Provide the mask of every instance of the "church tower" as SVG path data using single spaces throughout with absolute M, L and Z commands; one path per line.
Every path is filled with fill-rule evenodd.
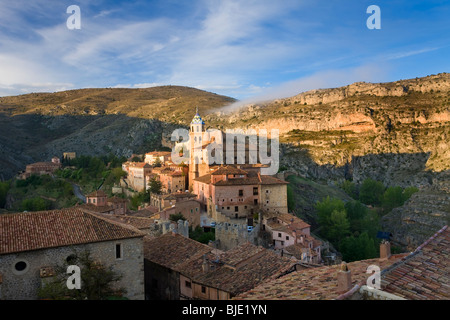
M 192 185 L 192 181 L 199 176 L 199 167 L 201 167 L 203 162 L 202 153 L 203 138 L 205 130 L 205 124 L 198 112 L 198 106 L 196 109 L 196 113 L 190 124 L 189 139 L 190 137 L 190 150 L 189 179 L 189 187 L 193 186 Z

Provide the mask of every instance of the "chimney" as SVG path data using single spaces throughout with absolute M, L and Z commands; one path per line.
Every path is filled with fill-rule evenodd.
M 391 255 L 391 253 L 390 242 L 385 240 L 381 242 L 380 247 L 380 260 L 388 260 Z
M 203 272 L 205 273 L 210 271 L 210 267 L 206 258 L 206 255 L 203 255 L 203 259 L 202 268 Z
M 348 269 L 346 262 L 342 262 L 341 265 L 339 272 L 338 270 L 337 278 L 338 292 L 345 292 L 349 291 L 352 287 L 351 271 L 349 270 Z

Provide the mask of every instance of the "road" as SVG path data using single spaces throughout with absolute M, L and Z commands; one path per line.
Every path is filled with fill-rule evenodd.
M 77 185 L 73 183 L 72 183 L 74 195 L 85 203 L 86 202 L 86 198 L 81 191 L 80 187 Z

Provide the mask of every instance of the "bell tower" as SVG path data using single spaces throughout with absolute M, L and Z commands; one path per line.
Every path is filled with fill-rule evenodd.
M 193 186 L 192 185 L 192 181 L 199 176 L 199 165 L 201 165 L 203 161 L 202 156 L 203 134 L 205 131 L 205 124 L 198 112 L 198 107 L 196 107 L 196 113 L 190 124 L 189 139 L 190 143 L 190 148 L 189 179 L 189 187 Z

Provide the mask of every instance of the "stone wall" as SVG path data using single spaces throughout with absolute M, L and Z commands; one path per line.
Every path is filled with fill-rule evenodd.
M 71 255 L 75 253 L 80 253 L 86 250 L 90 251 L 92 258 L 99 261 L 106 266 L 112 266 L 113 270 L 122 275 L 122 279 L 116 284 L 115 288 L 126 288 L 126 292 L 125 297 L 134 300 L 140 300 L 144 299 L 144 264 L 143 245 L 142 238 L 133 238 L 114 241 L 107 241 L 103 242 L 53 248 L 9 254 L 0 256 L 0 273 L 3 279 L 0 291 L 0 299 L 11 300 L 32 300 L 37 299 L 37 292 L 41 285 L 40 269 L 45 267 L 63 265 L 64 261 Z M 27 265 L 26 269 L 21 272 L 16 271 L 14 267 L 18 261 L 24 261 Z M 116 244 L 121 244 L 122 248 L 122 258 L 117 260 L 115 254 Z
M 247 224 L 233 224 L 226 222 L 221 222 L 216 225 L 215 232 L 215 237 L 217 245 L 217 249 L 225 251 L 229 250 L 238 246 L 248 241 L 255 245 L 259 245 L 258 232 L 259 234 L 259 224 L 255 226 L 253 230 L 250 232 L 247 231 Z

